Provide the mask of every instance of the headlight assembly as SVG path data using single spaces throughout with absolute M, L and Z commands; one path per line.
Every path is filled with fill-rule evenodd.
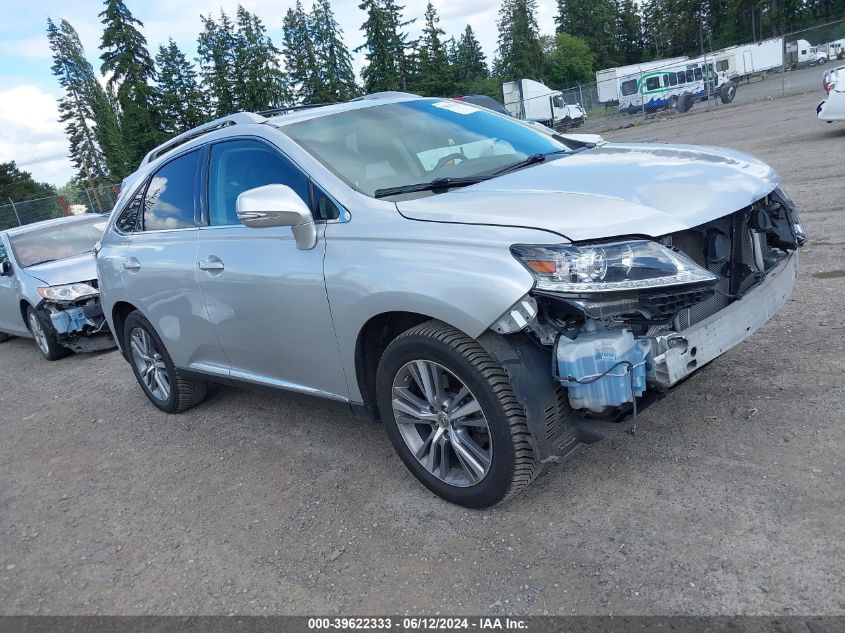
M 684 255 L 652 241 L 637 240 L 589 245 L 513 245 L 510 251 L 534 274 L 537 290 L 578 296 L 599 293 L 632 291 L 695 284 L 714 284 L 719 279 Z
M 75 283 L 71 284 L 43 287 L 38 288 L 39 294 L 44 298 L 49 300 L 62 302 L 79 300 L 88 297 L 99 295 L 99 290 L 87 283 Z

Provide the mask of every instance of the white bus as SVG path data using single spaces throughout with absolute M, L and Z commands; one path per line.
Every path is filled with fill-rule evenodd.
M 683 112 L 689 110 L 694 101 L 707 99 L 708 95 L 720 98 L 723 103 L 730 103 L 736 94 L 736 83 L 729 80 L 726 74 L 715 71 L 713 59 L 708 57 L 706 63 L 703 58 L 679 62 L 648 71 L 638 75 L 620 79 L 619 90 L 619 110 L 631 114 L 643 110 L 650 112 L 665 108 L 675 108 Z

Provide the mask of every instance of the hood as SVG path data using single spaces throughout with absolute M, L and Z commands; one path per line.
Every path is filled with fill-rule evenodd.
M 23 269 L 26 274 L 37 279 L 50 286 L 89 281 L 97 279 L 96 262 L 93 253 L 88 252 L 76 256 L 32 266 Z
M 628 235 L 658 236 L 691 228 L 744 208 L 771 192 L 777 185 L 778 177 L 769 166 L 748 155 L 725 149 L 693 146 L 650 144 L 606 144 L 595 148 L 566 155 L 560 158 L 474 185 L 445 193 L 396 202 L 400 213 L 408 219 L 456 223 L 528 227 L 553 232 L 574 241 L 597 239 Z

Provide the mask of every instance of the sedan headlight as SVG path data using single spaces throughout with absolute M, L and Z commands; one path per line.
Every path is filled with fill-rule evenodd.
M 553 292 L 577 295 L 650 289 L 691 284 L 711 284 L 719 280 L 716 276 L 698 265 L 686 256 L 654 242 L 644 240 L 575 246 L 571 245 L 550 246 L 542 245 L 513 245 L 511 251 L 535 276 L 537 289 Z
M 99 290 L 88 283 L 74 283 L 71 284 L 42 287 L 38 288 L 39 294 L 44 298 L 53 301 L 73 301 L 92 296 L 99 295 Z

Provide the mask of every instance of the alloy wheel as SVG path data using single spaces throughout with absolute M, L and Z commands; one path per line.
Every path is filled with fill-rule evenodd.
M 171 387 L 170 380 L 165 363 L 161 355 L 156 349 L 155 344 L 148 332 L 139 327 L 131 329 L 130 338 L 131 352 L 140 377 L 150 394 L 156 399 L 162 402 L 167 401 L 170 396 Z
M 396 374 L 392 387 L 392 408 L 399 431 L 407 447 L 428 472 L 447 484 L 459 487 L 468 487 L 479 483 L 489 471 L 492 461 L 492 439 L 487 419 L 479 402 L 468 388 L 455 374 L 436 362 L 425 360 L 414 360 L 403 365 Z
M 40 321 L 34 311 L 30 311 L 29 318 L 30 331 L 36 343 L 45 356 L 49 354 L 49 347 L 46 334 Z

